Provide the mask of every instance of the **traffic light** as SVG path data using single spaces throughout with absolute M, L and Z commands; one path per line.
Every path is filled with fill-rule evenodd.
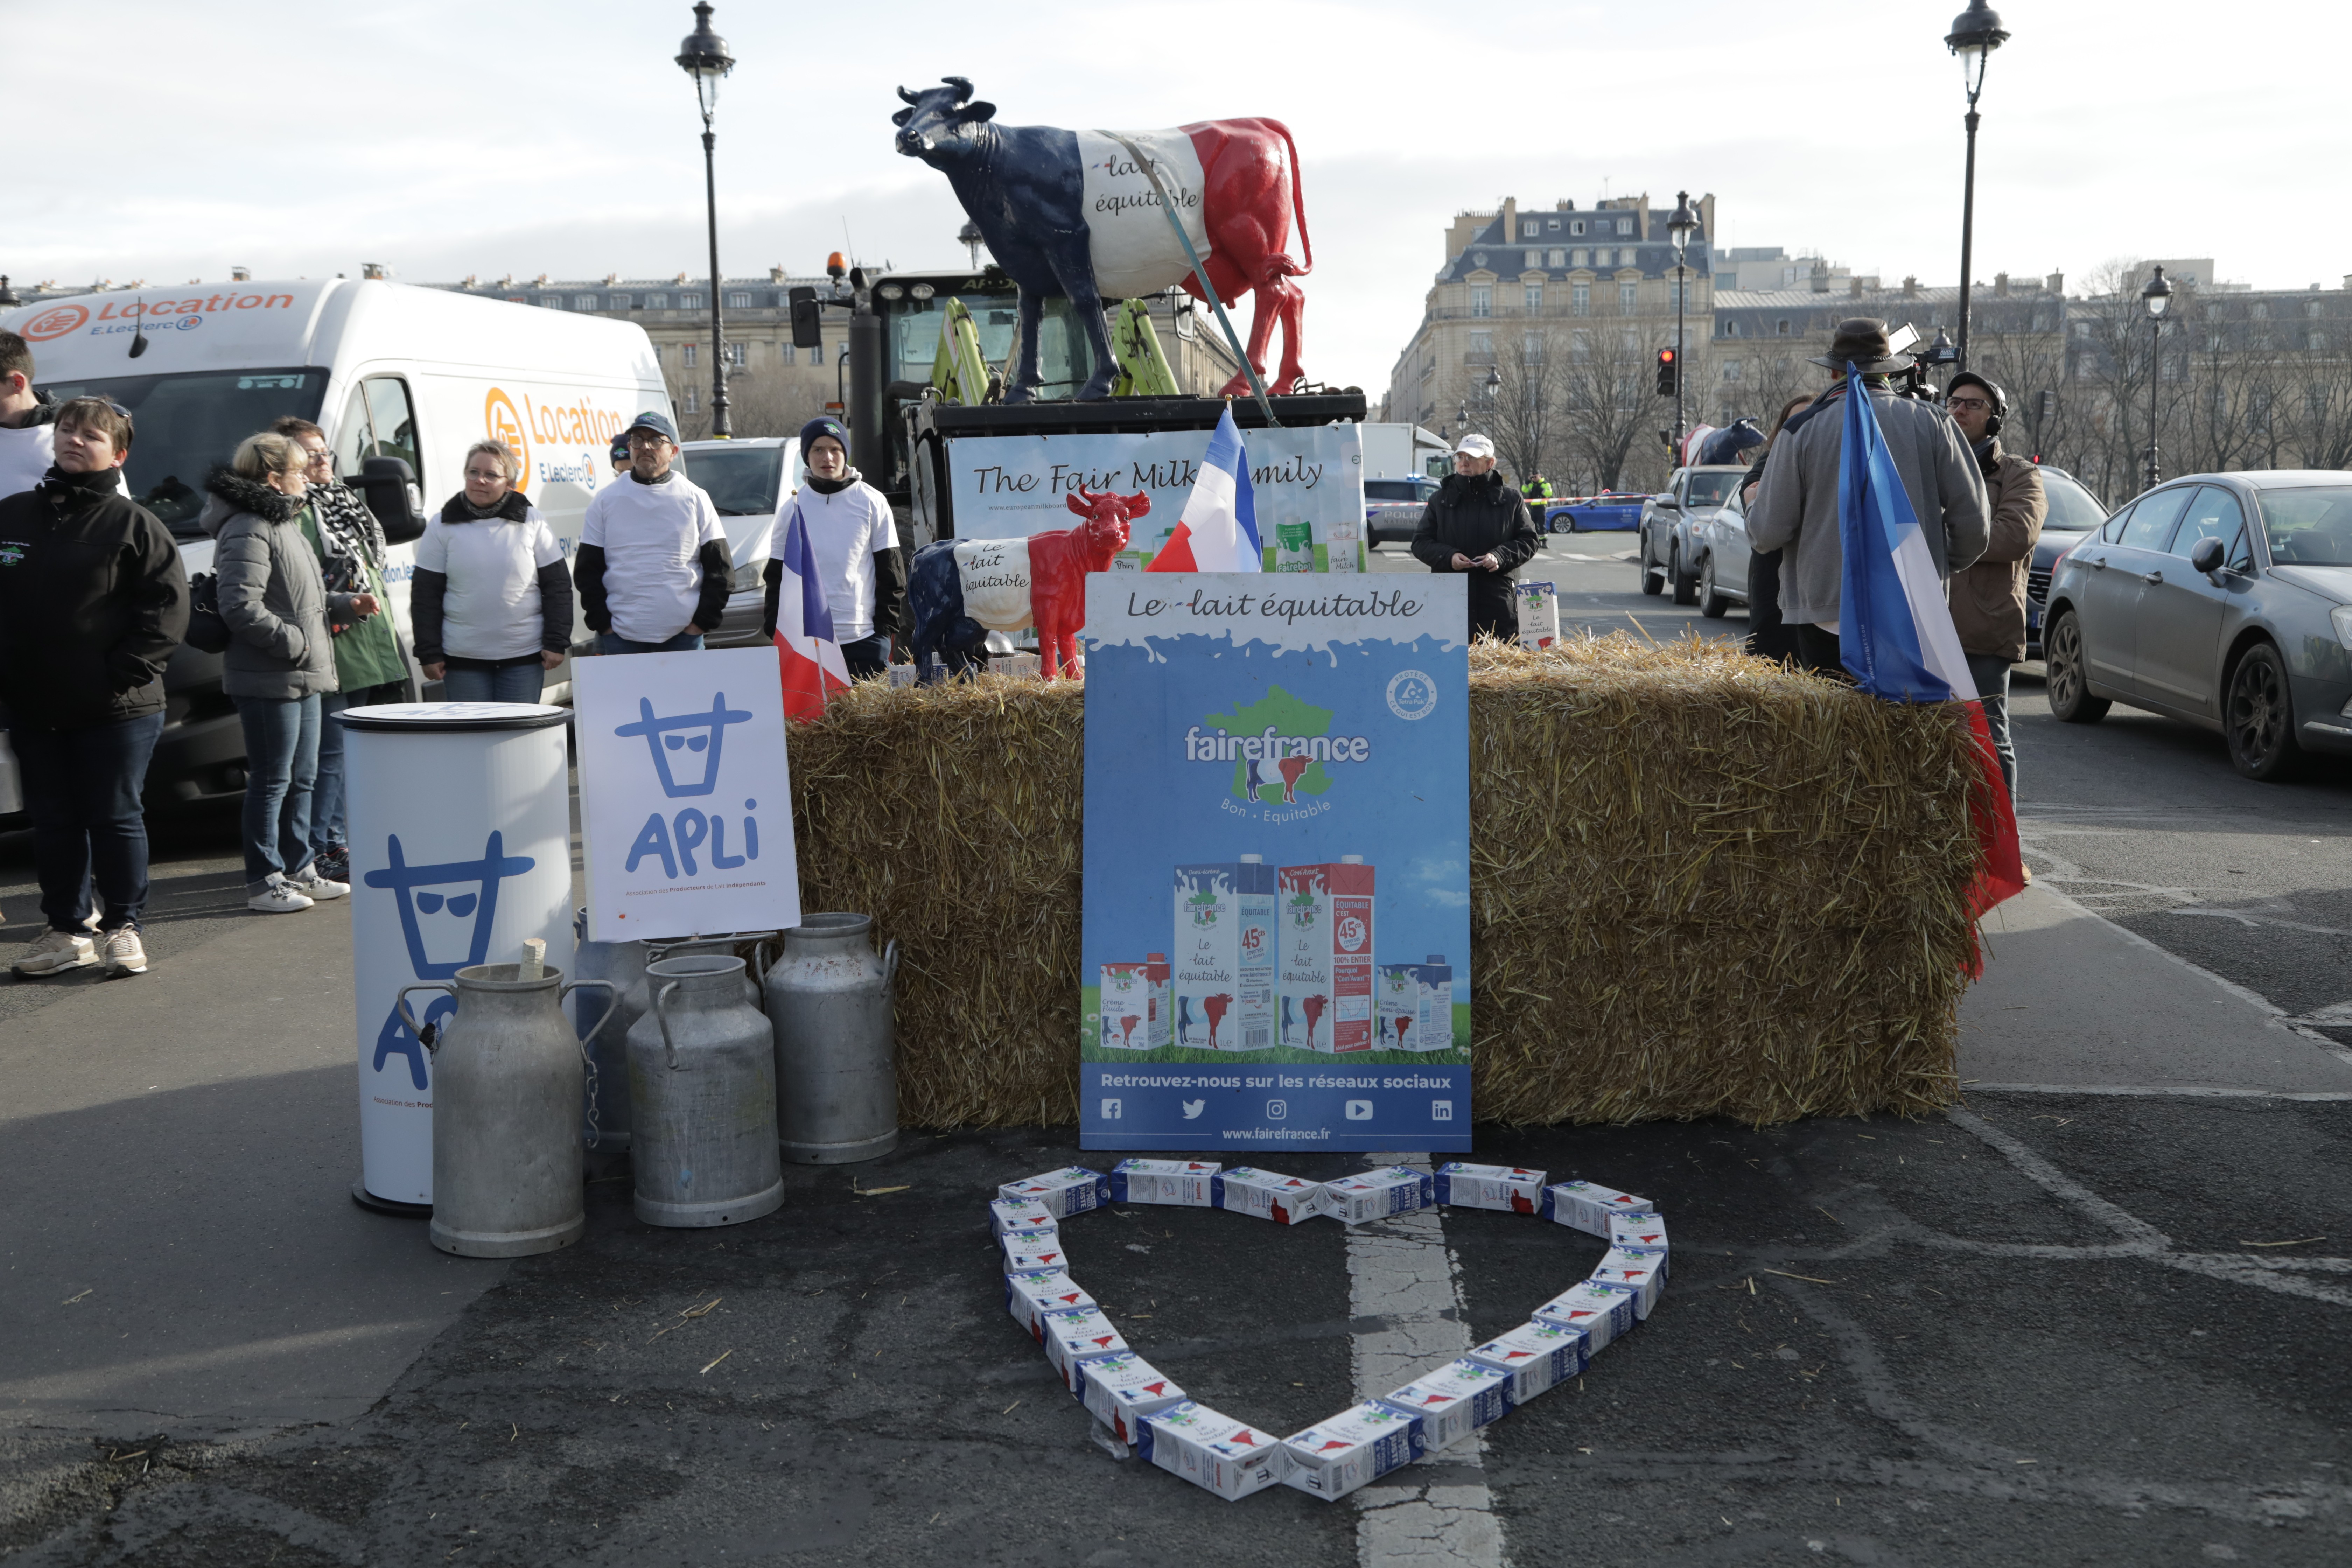
M 1661 348 L 1656 353 L 1656 391 L 1660 396 L 1671 396 L 1676 393 L 1678 385 L 1678 367 L 1676 351 L 1671 348 Z

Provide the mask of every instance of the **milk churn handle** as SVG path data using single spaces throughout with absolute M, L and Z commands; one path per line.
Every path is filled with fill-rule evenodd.
M 670 1070 L 678 1070 L 680 1066 L 671 1036 L 664 1005 L 668 995 L 679 989 L 680 982 L 671 980 L 654 995 L 653 1007 L 667 1054 L 667 1064 Z
M 415 1037 L 431 1053 L 437 1054 L 437 1040 L 436 1033 L 428 1031 L 428 1027 L 418 1023 L 406 1008 L 405 998 L 409 993 L 425 990 L 436 990 L 455 997 L 457 993 L 446 983 L 420 983 L 404 986 L 395 995 L 395 1011 Z
M 899 944 L 895 938 L 887 943 L 883 961 L 885 988 L 893 982 L 899 960 Z
M 766 974 L 772 962 L 765 957 L 768 948 L 768 939 L 763 938 L 754 943 L 751 960 L 751 973 L 755 986 L 763 986 Z
M 560 1000 L 568 1001 L 572 994 L 581 989 L 594 987 L 603 988 L 610 994 L 611 1000 L 606 1012 L 597 1019 L 596 1023 L 578 1037 L 584 1056 L 587 1045 L 617 1011 L 620 999 L 618 987 L 609 980 L 593 979 L 567 984 L 561 988 Z

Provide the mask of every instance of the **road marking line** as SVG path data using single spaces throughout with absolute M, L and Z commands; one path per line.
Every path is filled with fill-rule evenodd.
M 1381 1323 L 1351 1335 L 1351 1369 L 1358 1399 L 1378 1397 L 1473 1348 L 1461 1290 L 1459 1263 L 1444 1242 L 1441 1209 L 1433 1208 L 1349 1228 L 1348 1251 L 1353 1319 Z M 1359 1560 L 1363 1568 L 1506 1568 L 1502 1527 L 1483 1472 L 1484 1434 L 1476 1433 L 1419 1466 L 1394 1472 L 1352 1494 L 1359 1514 Z M 1432 1167 L 1427 1153 L 1376 1153 L 1369 1156 L 1375 1165 L 1401 1164 L 1425 1171 Z
M 1962 1083 L 1963 1092 L 2019 1093 L 2107 1097 L 2188 1098 L 2273 1100 L 2320 1103 L 2352 1101 L 2352 1091 L 2284 1091 L 2229 1087 L 2178 1086 L 2089 1085 L 1970 1080 Z

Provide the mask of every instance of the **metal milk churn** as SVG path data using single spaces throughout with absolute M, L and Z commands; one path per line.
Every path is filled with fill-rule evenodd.
M 648 955 L 642 942 L 601 942 L 587 939 L 585 907 L 575 912 L 573 972 L 580 982 L 606 981 L 617 988 L 617 1004 L 610 1007 L 611 1022 L 590 1036 L 593 1003 L 575 999 L 575 1020 L 581 1037 L 588 1043 L 593 1073 L 589 1088 L 588 1115 L 598 1152 L 625 1151 L 630 1144 L 631 1113 L 625 1048 L 626 1034 L 643 1014 L 647 1001 L 643 970 Z
M 879 958 L 871 947 L 872 917 L 848 913 L 810 913 L 800 926 L 784 931 L 782 955 L 769 970 L 763 984 L 773 1037 L 782 1157 L 800 1163 L 849 1163 L 877 1157 L 894 1148 L 898 1136 L 892 984 L 899 953 L 895 940 Z
M 745 996 L 745 961 L 718 953 L 658 958 L 646 966 L 652 1004 L 626 1037 L 635 1122 L 631 1152 L 636 1216 L 651 1225 L 677 1227 L 717 1226 L 751 1220 L 781 1207 L 783 1194 L 776 1133 L 773 1047 L 768 1022 Z
M 734 948 L 746 942 L 761 943 L 754 955 L 764 952 L 779 934 L 771 931 L 736 932 L 674 939 L 650 939 L 633 944 L 639 949 L 636 982 L 625 992 L 623 1008 L 627 1027 L 631 1029 L 650 1005 L 650 994 L 643 978 L 643 964 L 667 958 L 702 955 L 734 956 Z M 747 965 L 744 983 L 746 998 L 756 1007 L 762 1005 L 756 976 Z
M 446 1252 L 472 1257 L 517 1257 L 554 1250 L 577 1241 L 584 1231 L 583 1142 L 580 1122 L 585 1077 L 583 1047 L 561 1004 L 576 989 L 614 990 L 605 980 L 566 984 L 561 971 L 542 967 L 535 979 L 521 979 L 516 963 L 461 967 L 451 984 L 436 982 L 405 986 L 394 1001 L 405 1024 L 434 1053 L 432 1243 Z M 428 1037 L 406 1007 L 406 994 L 422 990 L 443 990 L 457 998 L 457 1010 L 436 1037 Z

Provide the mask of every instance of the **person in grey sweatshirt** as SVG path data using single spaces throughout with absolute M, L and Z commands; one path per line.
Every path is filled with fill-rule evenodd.
M 1892 354 L 1885 322 L 1858 317 L 1839 323 L 1829 353 L 1810 362 L 1831 370 L 1838 382 L 1799 427 L 1784 431 L 1773 444 L 1747 523 L 1756 551 L 1784 551 L 1780 594 L 1783 621 L 1796 628 L 1800 659 L 1814 671 L 1843 677 L 1840 644 L 1843 557 L 1839 522 L 1839 481 L 1845 423 L 1845 380 L 1849 364 L 1861 375 L 1889 453 L 1943 584 L 1979 559 L 1989 545 L 1989 510 L 1985 485 L 1978 462 L 1949 415 L 1928 404 L 1895 395 L 1886 377 L 1909 368 L 1911 356 Z

